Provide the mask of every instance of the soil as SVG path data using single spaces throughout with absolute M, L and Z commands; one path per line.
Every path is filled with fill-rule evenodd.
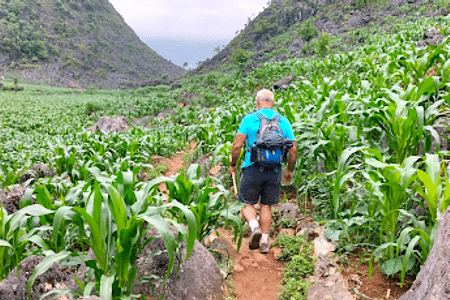
M 272 248 L 267 254 L 260 253 L 258 249 L 252 250 L 248 249 L 248 237 L 244 237 L 239 253 L 237 250 L 236 244 L 233 240 L 233 234 L 222 228 L 218 230 L 220 237 L 224 239 L 233 246 L 230 256 L 233 262 L 232 278 L 233 290 L 227 290 L 226 298 L 234 293 L 234 300 L 273 300 L 278 298 L 277 296 L 280 291 L 279 287 L 282 283 L 282 272 L 284 268 L 284 263 L 275 259 L 276 248 Z
M 353 290 L 359 286 L 358 292 L 366 297 L 374 299 L 383 299 L 396 300 L 410 288 L 413 282 L 413 278 L 406 278 L 403 287 L 401 287 L 399 278 L 390 278 L 380 271 L 378 264 L 374 262 L 374 269 L 372 277 L 369 279 L 369 260 L 370 254 L 366 255 L 362 253 L 361 249 L 357 249 L 355 252 L 348 255 L 348 262 L 341 264 L 342 270 L 342 274 L 348 284 L 349 290 L 355 294 L 357 300 L 362 299 L 367 300 L 367 299 L 355 293 Z
M 195 153 L 197 142 L 191 142 L 188 150 L 185 150 L 177 152 L 176 155 L 170 158 L 166 158 L 161 156 L 153 156 L 152 159 L 153 163 L 167 165 L 169 169 L 163 175 L 169 177 L 169 176 L 177 174 L 185 165 L 184 159 L 184 155 L 188 153 L 191 154 Z M 160 190 L 165 196 L 167 200 L 168 197 L 167 193 L 167 188 L 164 182 L 158 185 Z

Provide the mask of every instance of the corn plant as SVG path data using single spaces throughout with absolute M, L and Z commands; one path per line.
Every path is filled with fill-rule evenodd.
M 231 193 L 220 184 L 212 185 L 212 179 L 200 179 L 201 169 L 199 165 L 193 164 L 187 171 L 176 176 L 174 180 L 166 181 L 169 192 L 169 202 L 176 200 L 185 205 L 192 211 L 195 216 L 197 224 L 197 230 L 196 237 L 201 243 L 215 230 L 229 222 L 233 224 L 235 231 L 235 240 L 239 234 L 238 244 L 239 250 L 242 239 L 242 223 L 240 219 L 237 215 L 244 206 L 239 203 L 229 204 Z M 179 220 L 180 215 L 176 214 Z
M 132 294 L 132 285 L 137 275 L 136 259 L 146 245 L 154 238 L 148 238 L 147 233 L 152 227 L 156 228 L 165 244 L 169 258 L 167 277 L 173 272 L 175 252 L 179 253 L 181 238 L 186 236 L 187 246 L 187 258 L 191 253 L 195 239 L 196 227 L 196 220 L 194 214 L 185 206 L 176 201 L 163 205 L 154 205 L 153 194 L 156 187 L 163 180 L 157 179 L 142 186 L 132 197 L 127 193 L 127 189 L 124 185 L 127 181 L 128 174 L 122 174 L 111 180 L 103 180 L 104 176 L 98 176 L 84 186 L 90 192 L 83 207 L 71 206 L 62 206 L 56 210 L 53 225 L 53 234 L 54 244 L 60 244 L 61 236 L 65 235 L 68 229 L 77 228 L 79 243 L 90 247 L 95 255 L 95 260 L 86 260 L 86 265 L 94 271 L 94 278 L 89 280 L 95 281 L 95 287 L 98 294 L 102 299 L 127 299 L 136 298 Z M 182 217 L 187 226 L 187 231 L 172 219 L 165 219 L 160 215 L 166 212 L 172 214 L 174 210 Z M 59 261 L 71 254 L 67 251 L 62 251 L 58 253 L 49 250 L 47 262 Z M 179 231 L 178 237 L 174 237 L 169 229 L 168 224 L 173 224 Z M 33 279 L 46 270 L 46 267 L 39 267 L 33 275 Z M 84 283 L 80 285 L 85 288 L 88 295 L 93 285 Z M 132 181 L 128 183 L 138 188 Z M 28 287 L 32 288 L 32 280 Z
M 344 197 L 349 194 L 342 191 L 348 189 L 346 185 L 348 181 L 354 178 L 357 173 L 357 170 L 360 166 L 360 164 L 355 164 L 351 165 L 352 160 L 351 157 L 353 154 L 363 149 L 363 147 L 356 147 L 354 148 L 349 148 L 345 149 L 339 157 L 337 168 L 335 172 L 331 172 L 334 176 L 334 180 L 332 182 L 332 196 L 330 199 L 330 205 L 332 209 L 334 219 L 337 219 L 339 214 L 342 210 L 344 202 Z
M 434 155 L 426 154 L 425 164 L 426 166 L 425 171 L 418 169 L 417 174 L 418 178 L 423 185 L 417 184 L 417 191 L 422 198 L 426 201 L 429 213 L 430 213 L 430 226 L 432 227 L 436 223 L 439 218 L 441 213 L 445 211 L 450 204 L 450 183 L 447 177 L 447 170 L 445 170 L 445 164 L 440 164 L 438 156 L 439 155 L 433 154 Z M 441 175 L 443 172 L 445 176 L 445 179 L 443 183 L 442 181 Z
M 401 210 L 409 198 L 411 192 L 410 188 L 416 172 L 415 162 L 420 158 L 415 156 L 406 158 L 402 165 L 392 164 L 388 164 L 382 161 L 382 158 L 378 151 L 372 151 L 376 158 L 367 158 L 366 163 L 376 169 L 363 174 L 367 180 L 369 186 L 369 190 L 374 193 L 373 200 L 378 204 L 378 208 L 382 216 L 382 220 L 380 228 L 380 241 L 381 245 L 376 248 L 371 256 L 370 265 L 370 276 L 373 269 L 372 261 L 375 257 L 384 259 L 384 261 L 380 266 L 385 274 L 392 275 L 400 270 L 401 262 L 401 258 L 396 257 L 395 250 L 397 246 L 396 240 L 398 216 Z M 409 268 L 412 268 L 413 264 L 407 261 Z
M 40 244 L 38 235 L 39 231 L 46 229 L 39 226 L 32 228 L 33 221 L 32 218 L 44 216 L 53 213 L 51 210 L 49 210 L 38 204 L 34 204 L 21 209 L 18 211 L 10 215 L 3 209 L 3 204 L 0 208 L 0 281 L 6 277 L 12 269 L 16 267 L 24 258 L 28 257 L 31 253 L 27 247 L 31 243 Z

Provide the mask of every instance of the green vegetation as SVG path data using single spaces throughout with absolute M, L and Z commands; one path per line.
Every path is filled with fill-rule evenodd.
M 307 299 L 307 292 L 309 287 L 312 283 L 307 279 L 313 274 L 315 258 L 312 256 L 313 252 L 313 247 L 311 242 L 307 243 L 304 236 L 298 236 L 280 235 L 274 244 L 282 249 L 282 252 L 278 258 L 286 261 L 286 265 L 283 274 L 283 278 L 284 284 L 282 288 L 282 291 L 279 296 L 280 300 L 298 299 L 300 300 Z
M 308 41 L 309 41 L 313 38 L 317 37 L 318 33 L 318 31 L 316 27 L 312 25 L 311 26 L 311 22 L 305 22 L 305 25 L 301 27 L 301 28 L 299 31 L 300 36 L 303 40 Z
M 250 60 L 250 54 L 252 53 L 241 48 L 237 48 L 233 53 L 232 58 L 233 63 L 237 65 L 239 69 L 240 68 L 243 69 Z

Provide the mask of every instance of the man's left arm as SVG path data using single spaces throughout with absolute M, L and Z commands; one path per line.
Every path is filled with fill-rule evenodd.
M 297 150 L 296 141 L 293 141 L 293 146 L 290 148 L 288 157 L 288 161 L 286 169 L 284 173 L 284 182 L 286 185 L 290 184 L 293 178 L 293 169 L 295 165 L 297 154 Z

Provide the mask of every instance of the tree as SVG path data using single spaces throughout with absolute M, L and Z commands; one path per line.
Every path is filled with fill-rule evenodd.
M 184 68 L 187 68 L 189 66 L 188 62 L 184 62 L 183 65 Z

